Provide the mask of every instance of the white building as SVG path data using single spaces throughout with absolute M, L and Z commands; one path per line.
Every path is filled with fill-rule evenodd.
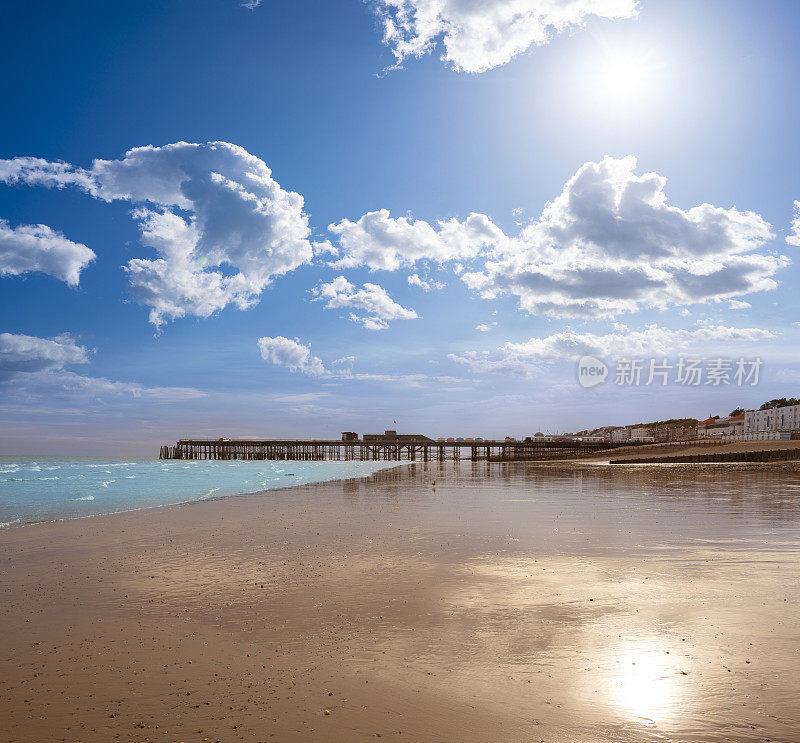
M 631 437 L 631 428 L 619 428 L 621 429 L 616 429 L 611 432 L 611 442 L 620 442 L 629 441 Z
M 745 412 L 744 436 L 749 439 L 759 439 L 788 438 L 792 431 L 800 431 L 800 405 L 796 405 L 762 410 L 750 410 Z
M 739 436 L 744 434 L 745 419 L 744 415 L 721 418 L 711 418 L 698 422 L 697 433 L 697 438 L 713 438 Z
M 652 431 L 649 427 L 642 426 L 640 427 L 634 427 L 630 429 L 630 439 L 636 441 L 642 442 L 643 441 L 653 441 L 654 437 Z

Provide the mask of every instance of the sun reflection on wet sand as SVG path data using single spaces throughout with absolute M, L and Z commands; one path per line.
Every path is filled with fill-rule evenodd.
M 612 672 L 608 681 L 609 703 L 618 708 L 621 714 L 661 725 L 675 720 L 683 705 L 686 690 L 681 680 L 688 672 L 677 670 L 669 655 L 662 648 L 656 648 L 657 641 L 636 639 L 625 643 L 610 652 L 617 657 L 616 673 Z

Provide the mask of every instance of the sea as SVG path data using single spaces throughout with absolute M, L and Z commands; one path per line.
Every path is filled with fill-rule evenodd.
M 206 499 L 251 494 L 290 486 L 366 476 L 397 464 L 389 461 L 364 462 L 358 461 L 189 461 L 126 457 L 107 458 L 26 457 L 2 456 L 0 460 L 0 529 L 35 522 L 84 517 L 165 506 Z

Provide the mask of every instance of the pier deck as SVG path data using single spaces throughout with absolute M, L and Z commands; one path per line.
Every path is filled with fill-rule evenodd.
M 160 459 L 201 460 L 301 460 L 310 461 L 343 460 L 371 461 L 380 460 L 401 461 L 458 460 L 462 459 L 481 460 L 544 460 L 591 456 L 603 451 L 614 449 L 624 445 L 607 442 L 559 441 L 511 441 L 501 440 L 474 442 L 438 441 L 427 439 L 410 440 L 406 438 L 390 439 L 379 441 L 343 440 L 223 439 L 180 439 L 175 446 L 163 445 L 160 451 Z

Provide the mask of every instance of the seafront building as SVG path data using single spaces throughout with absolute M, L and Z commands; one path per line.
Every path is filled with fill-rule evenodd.
M 780 407 L 746 411 L 744 415 L 744 437 L 749 440 L 761 440 L 784 439 L 792 438 L 792 432 L 800 432 L 800 405 Z
M 741 414 L 736 416 L 722 417 L 715 416 L 699 422 L 697 428 L 697 438 L 701 439 L 708 438 L 731 437 L 744 435 L 745 418 L 745 414 Z
M 507 436 L 501 440 L 507 443 L 530 442 L 569 442 L 626 444 L 687 442 L 699 439 L 736 440 L 770 440 L 800 438 L 800 404 L 749 411 L 728 417 L 712 416 L 700 421 L 692 418 L 679 419 L 624 426 L 606 426 L 591 430 L 583 430 L 576 433 L 545 434 L 539 431 L 532 436 L 519 437 Z M 355 444 L 359 443 L 370 444 L 422 442 L 441 444 L 481 444 L 489 440 L 482 437 L 439 437 L 434 440 L 422 434 L 398 434 L 396 430 L 387 430 L 382 434 L 366 434 L 360 439 L 358 433 L 349 431 L 342 432 L 342 441 Z

